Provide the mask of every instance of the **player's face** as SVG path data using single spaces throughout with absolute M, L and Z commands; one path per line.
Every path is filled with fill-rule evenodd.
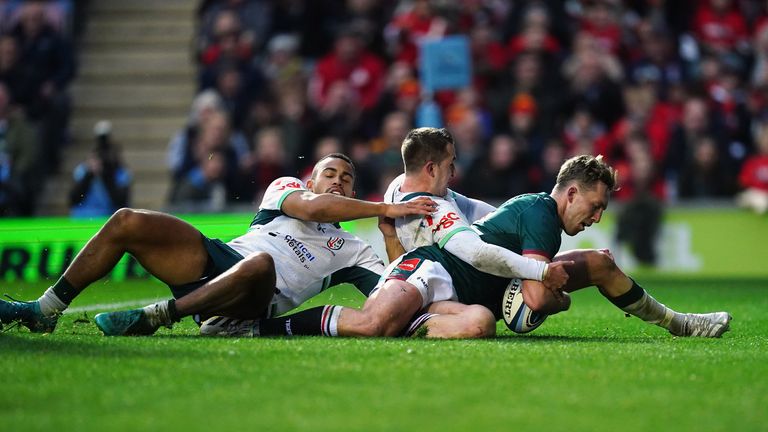
M 586 189 L 574 184 L 568 188 L 568 202 L 563 215 L 563 228 L 566 233 L 571 236 L 575 235 L 589 227 L 594 223 L 599 223 L 604 210 L 608 207 L 609 192 L 607 187 L 603 182 L 598 182 L 597 186 L 592 189 Z
M 308 180 L 307 185 L 311 191 L 318 194 L 323 193 L 330 193 L 350 197 L 354 197 L 354 176 L 352 166 L 347 162 L 342 159 L 333 157 L 321 160 L 315 167 L 315 173 L 312 179 Z
M 435 195 L 444 196 L 447 192 L 448 185 L 455 174 L 455 148 L 453 144 L 448 144 L 446 157 L 440 162 L 435 164 L 434 173 L 435 171 Z

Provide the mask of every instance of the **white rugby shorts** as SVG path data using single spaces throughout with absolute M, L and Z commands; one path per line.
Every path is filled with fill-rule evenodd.
M 447 300 L 458 301 L 457 295 L 450 275 L 441 263 L 422 258 L 413 257 L 407 258 L 408 254 L 398 258 L 387 266 L 377 284 L 369 296 L 371 296 L 378 290 L 384 287 L 389 280 L 402 280 L 416 287 L 422 298 L 422 308 L 432 303 Z

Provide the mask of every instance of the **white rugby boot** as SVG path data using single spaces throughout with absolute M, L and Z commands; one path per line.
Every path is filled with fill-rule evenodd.
M 694 313 L 683 314 L 683 322 L 678 333 L 670 329 L 670 333 L 676 336 L 702 337 L 717 338 L 721 337 L 723 333 L 729 330 L 729 323 L 732 318 L 730 314 L 726 312 L 716 312 L 704 314 L 692 314 Z
M 200 334 L 203 336 L 216 336 L 239 337 L 251 337 L 258 336 L 258 320 L 248 319 L 237 319 L 218 316 L 214 316 L 203 322 L 200 328 Z

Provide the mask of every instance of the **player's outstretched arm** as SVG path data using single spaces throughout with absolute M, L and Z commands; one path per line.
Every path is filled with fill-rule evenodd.
M 519 255 L 507 249 L 491 244 L 482 241 L 477 233 L 471 230 L 464 230 L 453 235 L 442 248 L 446 250 L 479 270 L 499 277 L 528 279 L 538 281 L 551 280 L 553 284 L 559 283 L 564 284 L 563 278 L 567 281 L 567 273 L 562 266 L 552 266 L 547 262 Z
M 435 211 L 436 205 L 430 198 L 423 197 L 403 203 L 397 203 L 393 204 L 360 200 L 328 193 L 318 194 L 308 191 L 300 191 L 287 196 L 282 203 L 281 209 L 286 215 L 306 221 L 325 222 L 339 222 L 363 218 L 384 216 L 385 217 L 394 218 L 411 215 L 427 215 Z

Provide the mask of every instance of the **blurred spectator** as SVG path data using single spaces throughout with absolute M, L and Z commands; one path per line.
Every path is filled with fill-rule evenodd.
M 597 41 L 589 33 L 581 32 L 576 37 L 574 50 L 572 54 L 563 65 L 563 75 L 568 81 L 570 106 L 586 106 L 597 121 L 609 129 L 624 113 L 624 104 L 619 83 L 623 78 L 622 70 L 617 58 L 600 48 Z
M 402 168 L 401 146 L 412 125 L 408 115 L 402 112 L 394 111 L 387 115 L 382 122 L 381 134 L 370 142 L 370 151 L 377 161 L 378 170 L 395 169 Z
M 540 160 L 546 139 L 544 135 L 539 129 L 536 123 L 537 110 L 537 106 L 533 97 L 526 93 L 520 93 L 511 100 L 508 111 L 508 116 L 509 120 L 508 127 L 509 134 L 514 138 L 520 148 L 520 151 L 532 161 L 536 161 Z
M 260 130 L 254 139 L 254 150 L 240 163 L 243 174 L 241 182 L 243 189 L 241 196 L 248 202 L 258 202 L 264 191 L 275 178 L 292 174 L 288 169 L 281 130 L 278 126 Z
M 473 163 L 469 169 L 469 173 L 462 182 L 462 191 L 469 196 L 480 199 L 492 201 L 503 201 L 520 194 L 530 192 L 532 188 L 528 179 L 528 167 L 521 148 L 513 137 L 504 134 L 494 136 L 491 140 L 487 154 Z
M 618 214 L 617 222 L 616 237 L 618 241 L 628 243 L 636 259 L 641 263 L 647 265 L 655 265 L 657 256 L 655 246 L 661 227 L 663 215 L 663 207 L 659 199 L 651 191 L 655 176 L 654 163 L 646 151 L 640 151 L 632 153 L 629 183 L 632 187 L 633 191 L 631 198 L 625 202 Z
M 723 166 L 716 141 L 711 136 L 700 136 L 694 141 L 693 156 L 684 166 L 678 182 L 678 189 L 680 198 L 692 198 L 696 199 L 709 198 L 722 198 L 732 196 L 735 191 L 735 179 L 730 171 Z
M 221 36 L 221 27 L 216 28 L 220 23 L 220 17 L 223 13 L 235 15 L 242 31 L 240 43 L 251 48 L 254 52 L 258 52 L 266 42 L 271 25 L 273 3 L 268 0 L 218 0 L 205 5 L 201 11 L 200 26 L 200 43 L 203 50 L 216 42 L 217 38 Z
M 513 58 L 524 52 L 534 52 L 544 54 L 555 57 L 559 55 L 561 50 L 561 45 L 551 32 L 550 14 L 544 5 L 533 3 L 525 12 L 520 32 L 511 38 L 508 43 L 509 55 Z
M 111 139 L 112 127 L 110 121 L 100 121 L 94 127 L 95 145 L 85 161 L 77 165 L 74 170 L 73 177 L 74 182 L 70 191 L 70 213 L 72 217 L 81 218 L 104 216 L 109 216 L 120 208 L 128 206 L 130 201 L 130 189 L 132 178 L 131 173 L 122 161 L 120 149 Z
M 580 30 L 591 36 L 595 41 L 600 51 L 606 53 L 614 55 L 619 55 L 622 47 L 622 30 L 619 24 L 619 18 L 620 14 L 619 10 L 620 2 L 616 0 L 592 0 L 584 2 L 584 12 L 580 25 Z
M 195 204 L 206 203 L 204 207 L 213 209 L 219 202 L 219 184 L 224 185 L 224 201 L 235 202 L 241 200 L 238 174 L 239 161 L 244 160 L 250 150 L 245 139 L 239 132 L 232 131 L 230 123 L 225 113 L 220 111 L 213 111 L 206 115 L 193 139 L 189 141 L 178 166 L 174 167 L 171 200 L 173 204 L 184 204 L 187 200 Z
M 9 91 L 5 84 L 0 83 L 0 215 L 7 216 L 29 216 L 34 214 L 36 200 L 43 187 L 40 163 L 41 151 L 38 130 L 24 118 L 22 113 L 11 108 Z
M 197 137 L 201 124 L 205 122 L 210 115 L 223 109 L 223 105 L 220 96 L 213 90 L 207 90 L 198 94 L 192 102 L 186 125 L 174 134 L 169 143 L 167 160 L 168 166 L 172 172 L 180 171 L 185 162 L 186 155 Z
M 228 192 L 227 187 L 226 175 L 229 157 L 227 153 L 220 149 L 212 149 L 196 168 L 174 182 L 171 193 L 170 203 L 185 211 L 210 212 L 217 212 L 223 210 Z
M 705 54 L 710 54 L 725 58 L 741 66 L 744 61 L 743 57 L 750 48 L 748 29 L 746 21 L 735 3 L 731 0 L 704 0 L 698 2 L 694 15 L 692 30 Z
M 330 99 L 334 97 L 333 91 L 338 88 L 338 82 L 346 83 L 351 93 L 350 98 L 353 103 L 353 109 L 362 110 L 370 110 L 377 104 L 383 90 L 385 74 L 385 64 L 380 58 L 366 49 L 364 35 L 357 29 L 350 27 L 341 28 L 336 38 L 333 51 L 319 60 L 315 72 L 312 77 L 310 87 L 311 102 L 317 108 L 321 110 L 328 105 Z
M 238 65 L 246 65 L 250 62 L 254 52 L 252 35 L 248 32 L 244 33 L 240 19 L 236 12 L 227 9 L 216 12 L 212 26 L 212 33 L 201 51 L 200 60 L 202 64 L 206 69 L 216 65 L 221 60 L 236 62 Z
M 556 183 L 557 175 L 562 164 L 567 158 L 566 150 L 562 143 L 556 139 L 552 139 L 548 141 L 543 150 L 540 165 L 535 165 L 531 167 L 530 179 L 532 184 L 531 191 L 540 192 L 551 192 Z
M 447 113 L 446 120 L 448 130 L 454 138 L 456 155 L 456 174 L 454 180 L 455 184 L 462 184 L 464 177 L 471 171 L 468 171 L 474 162 L 484 154 L 485 150 L 485 142 L 483 136 L 483 129 L 480 115 L 476 110 L 467 108 L 462 108 Z
M 347 81 L 335 81 L 328 90 L 322 104 L 317 108 L 318 118 L 318 127 L 322 135 L 331 135 L 343 140 L 358 134 L 361 127 L 361 119 L 362 113 L 356 99 L 357 95 L 352 86 Z
M 768 123 L 762 122 L 756 127 L 755 134 L 756 153 L 752 156 L 748 157 L 743 166 L 739 175 L 739 184 L 743 191 L 737 196 L 737 202 L 740 206 L 751 209 L 761 214 L 768 212 Z
M 10 92 L 11 103 L 26 109 L 32 98 L 30 76 L 31 73 L 28 67 L 20 61 L 18 43 L 16 39 L 9 35 L 0 35 L 0 82 L 4 83 Z
M 680 124 L 675 127 L 672 133 L 664 166 L 665 177 L 668 183 L 667 187 L 668 199 L 673 200 L 678 196 L 678 189 L 683 176 L 691 174 L 696 170 L 690 170 L 694 165 L 693 160 L 699 138 L 707 138 L 716 143 L 718 139 L 717 130 L 712 123 L 710 111 L 706 99 L 696 96 L 688 99 L 685 103 Z
M 46 172 L 52 172 L 59 168 L 61 147 L 66 143 L 66 132 L 72 103 L 67 92 L 69 84 L 75 75 L 75 59 L 71 43 L 46 22 L 44 1 L 30 1 L 22 5 L 20 21 L 12 32 L 19 44 L 21 61 L 30 71 L 30 90 L 32 95 L 28 105 L 28 114 L 32 119 L 41 121 L 42 142 L 44 150 L 43 161 Z
M 271 38 L 267 45 L 267 53 L 261 63 L 261 69 L 264 76 L 272 85 L 274 91 L 276 87 L 288 85 L 304 87 L 308 78 L 307 71 L 304 61 L 298 54 L 299 40 L 297 36 L 293 34 L 279 34 Z
M 670 96 L 671 87 L 682 83 L 686 78 L 686 71 L 683 64 L 675 54 L 673 41 L 668 34 L 659 30 L 649 29 L 640 35 L 640 56 L 631 62 L 628 73 L 628 78 L 634 83 L 652 83 L 660 99 L 666 101 Z
M 496 130 L 502 130 L 508 126 L 508 110 L 510 102 L 517 94 L 524 93 L 531 95 L 534 99 L 537 109 L 536 119 L 542 130 L 548 130 L 554 133 L 556 127 L 562 127 L 560 120 L 564 99 L 562 78 L 556 73 L 558 68 L 553 68 L 551 64 L 545 63 L 539 55 L 532 53 L 523 53 L 513 60 L 509 68 L 509 72 L 505 78 L 487 89 L 484 95 L 484 99 L 488 107 L 494 116 L 494 123 Z
M 340 153 L 344 151 L 342 142 L 338 137 L 332 136 L 323 136 L 315 143 L 314 150 L 311 161 L 306 165 L 304 170 L 301 174 L 300 178 L 306 182 L 306 180 L 310 179 L 314 165 L 325 156 L 332 153 Z

